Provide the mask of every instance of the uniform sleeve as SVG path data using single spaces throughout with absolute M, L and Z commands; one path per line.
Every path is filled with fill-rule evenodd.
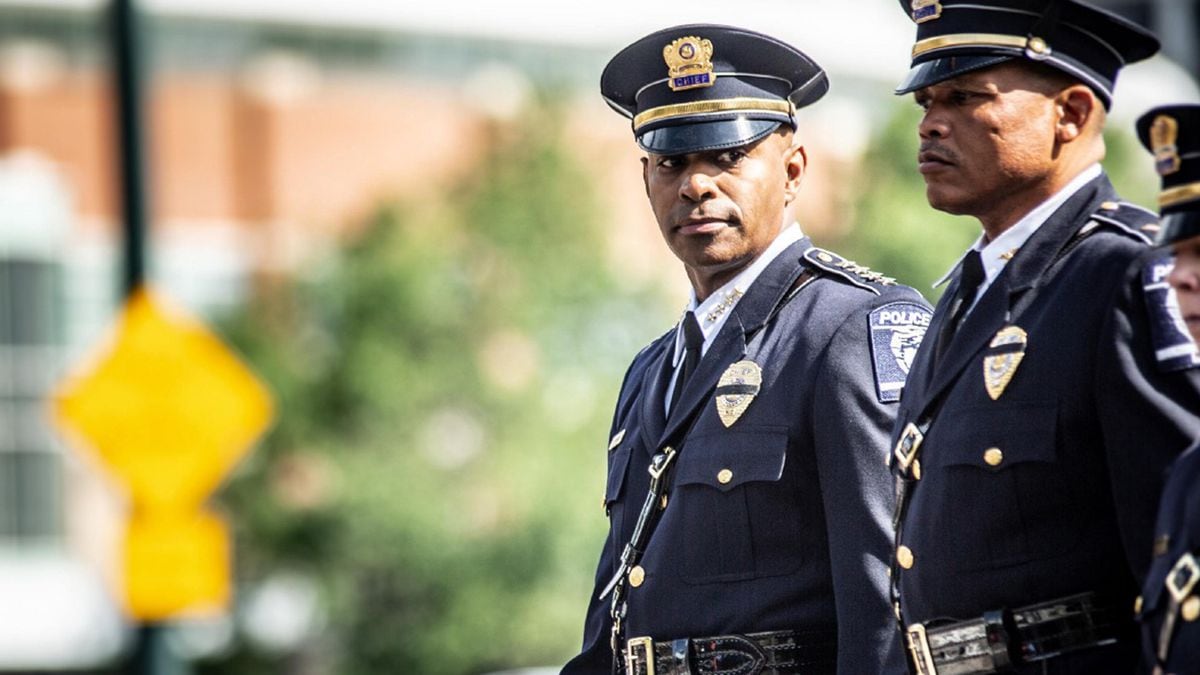
M 894 489 L 886 460 L 897 404 L 879 402 L 870 344 L 869 307 L 851 314 L 838 329 L 826 349 L 816 384 L 813 408 L 815 448 L 828 533 L 839 636 L 838 673 L 905 672 L 899 634 L 890 605 L 887 570 L 894 541 L 891 523 Z
M 611 576 L 615 565 L 613 553 L 614 530 L 610 527 L 600 559 L 585 619 L 584 636 L 581 652 L 569 661 L 560 672 L 564 675 L 612 675 L 612 652 L 610 644 L 611 628 L 611 620 L 608 599 L 601 601 L 597 597 Z
M 1149 324 L 1151 316 L 1141 282 L 1141 271 L 1148 258 L 1143 256 L 1134 261 L 1117 291 L 1115 301 L 1099 335 L 1095 387 L 1116 510 L 1127 560 L 1137 579 L 1142 580 L 1149 566 L 1156 509 L 1163 485 L 1165 472 L 1172 460 L 1195 442 L 1200 434 L 1200 369 L 1165 371 L 1159 367 Z
M 610 579 L 616 568 L 616 545 L 613 539 L 618 535 L 610 519 L 610 525 L 601 553 L 585 617 L 583 643 L 580 653 L 570 660 L 561 671 L 565 675 L 611 675 L 613 655 L 610 643 L 611 635 L 610 597 L 600 601 L 598 596 Z M 631 389 L 631 382 L 639 382 L 647 362 L 645 355 L 649 352 L 649 347 L 640 352 L 625 374 L 610 431 L 610 439 L 628 412 L 628 407 L 636 403 L 636 395 Z

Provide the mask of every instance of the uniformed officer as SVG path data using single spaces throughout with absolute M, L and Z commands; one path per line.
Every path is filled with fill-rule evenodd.
M 1196 344 L 1200 339 L 1200 105 L 1175 105 L 1152 109 L 1138 120 L 1137 129 L 1142 143 L 1154 153 L 1156 167 L 1163 180 L 1159 201 L 1163 220 L 1157 243 L 1169 248 L 1167 260 L 1154 260 L 1145 275 L 1162 293 L 1164 277 L 1176 293 L 1178 310 L 1156 326 L 1155 342 L 1170 351 L 1180 368 L 1200 362 Z M 1151 566 L 1136 606 L 1143 633 L 1143 658 L 1147 671 L 1157 674 L 1200 675 L 1200 443 L 1174 461 L 1160 505 L 1153 543 Z
M 1074 0 L 906 0 L 900 5 L 918 27 L 910 71 L 896 93 L 912 93 L 922 110 L 918 163 L 931 207 L 978 219 L 983 233 L 955 267 L 909 377 L 894 436 L 893 469 L 897 477 L 897 535 L 893 570 L 896 610 L 918 673 L 1130 673 L 1138 661 L 1136 629 L 1130 609 L 1149 562 L 1150 531 L 1166 465 L 1190 444 L 1200 425 L 1200 380 L 1195 369 L 1180 369 L 1153 343 L 1148 326 L 1164 311 L 1163 296 L 1148 289 L 1135 259 L 1147 252 L 1157 215 L 1120 200 L 1098 163 L 1106 153 L 1102 130 L 1119 68 L 1154 54 L 1159 42 L 1136 24 Z
M 607 450 L 608 476 L 604 507 L 611 522 L 587 616 L 582 652 L 564 668 L 563 673 L 757 673 L 878 673 L 889 663 L 901 668 L 904 657 L 888 610 L 886 572 L 891 536 L 891 486 L 885 463 L 894 411 L 909 363 L 931 314 L 920 294 L 812 244 L 784 212 L 797 197 L 807 162 L 794 112 L 820 98 L 829 86 L 823 70 L 802 52 L 769 36 L 726 26 L 686 25 L 655 32 L 620 51 L 602 72 L 601 91 L 608 105 L 629 119 L 641 150 L 646 193 L 668 248 L 682 263 L 693 290 L 683 320 L 636 355 L 621 387 Z

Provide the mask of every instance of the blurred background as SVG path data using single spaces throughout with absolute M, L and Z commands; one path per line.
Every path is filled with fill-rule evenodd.
M 156 0 L 142 3 L 148 284 L 201 318 L 239 353 L 276 397 L 275 424 L 209 502 L 233 527 L 235 595 L 229 608 L 168 622 L 162 629 L 180 673 L 397 673 L 468 674 L 557 666 L 576 649 L 606 522 L 601 503 L 610 412 L 625 367 L 639 348 L 672 325 L 688 298 L 683 272 L 662 244 L 645 199 L 629 122 L 610 111 L 598 95 L 598 76 L 609 55 L 647 32 L 682 22 L 732 23 L 772 33 L 804 49 L 829 71 L 833 90 L 801 118 L 810 166 L 796 216 L 813 240 L 926 292 L 977 235 L 977 224 L 930 211 L 915 166 L 917 108 L 890 91 L 906 69 L 914 29 L 893 0 L 695 0 L 685 5 L 614 0 L 593 6 L 537 0 L 512 3 L 345 0 L 324 4 L 270 0 Z M 48 402 L 61 380 L 99 346 L 122 304 L 122 213 L 109 6 L 99 0 L 0 1 L 0 672 L 129 673 L 140 631 L 123 607 L 122 537 L 130 498 L 97 455 L 58 432 Z M 1153 104 L 1198 100 L 1200 4 L 1191 0 L 1100 1 L 1159 32 L 1165 53 L 1122 74 L 1110 120 L 1108 171 L 1125 197 L 1153 208 L 1158 176 L 1132 134 L 1132 120 Z

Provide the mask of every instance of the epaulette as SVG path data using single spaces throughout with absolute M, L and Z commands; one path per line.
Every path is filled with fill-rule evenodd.
M 1131 236 L 1144 243 L 1152 244 L 1159 229 L 1158 215 L 1154 212 L 1132 203 L 1123 201 L 1105 201 L 1100 206 L 1099 210 L 1092 214 L 1090 221 L 1079 234 L 1086 234 L 1096 227 L 1106 225 Z
M 880 294 L 879 286 L 887 286 L 896 284 L 896 280 L 824 249 L 817 247 L 811 247 L 803 253 L 804 258 L 818 268 L 838 276 L 855 285 L 871 291 L 876 294 Z

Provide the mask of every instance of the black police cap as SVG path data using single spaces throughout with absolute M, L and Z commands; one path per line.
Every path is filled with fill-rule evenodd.
M 1167 245 L 1200 235 L 1200 104 L 1160 106 L 1150 110 L 1138 119 L 1136 126 L 1140 142 L 1154 154 L 1156 168 L 1161 177 L 1162 187 L 1158 200 L 1162 218 L 1158 239 L 1158 244 Z
M 722 25 L 692 24 L 660 30 L 625 47 L 609 61 L 601 76 L 601 93 L 607 103 L 620 114 L 631 119 L 635 137 L 641 149 L 658 154 L 671 155 L 742 146 L 766 136 L 784 123 L 795 129 L 794 111 L 816 101 L 829 89 L 825 72 L 808 56 L 780 40 L 749 30 Z
M 1159 50 L 1159 42 L 1150 31 L 1117 15 L 1075 0 L 900 0 L 900 5 L 917 25 L 916 41 L 912 50 L 911 70 L 896 90 L 896 94 L 905 94 L 965 73 L 1016 59 L 1024 59 L 1057 69 L 1088 85 L 1109 109 L 1118 72 L 1124 65 L 1148 58 Z

